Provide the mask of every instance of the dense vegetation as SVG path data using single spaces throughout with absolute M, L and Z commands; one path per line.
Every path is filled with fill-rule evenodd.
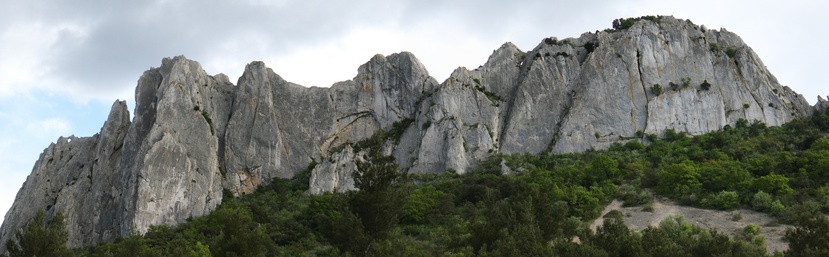
M 476 170 L 462 176 L 448 172 L 436 174 L 407 174 L 399 172 L 391 157 L 381 156 L 379 146 L 386 140 L 394 140 L 404 126 L 395 126 L 395 133 L 378 133 L 377 137 L 355 144 L 368 152 L 368 162 L 359 163 L 354 183 L 361 190 L 338 194 L 306 195 L 310 168 L 291 180 L 276 179 L 253 194 L 238 198 L 227 197 L 217 210 L 204 217 L 194 218 L 176 227 L 156 226 L 143 236 L 138 235 L 94 247 L 74 250 L 76 256 L 493 256 L 768 256 L 757 226 L 747 226 L 740 236 L 730 237 L 719 232 L 701 229 L 676 217 L 667 218 L 659 226 L 631 232 L 621 221 L 621 212 L 611 212 L 595 233 L 586 227 L 610 200 L 621 199 L 628 205 L 641 205 L 647 209 L 653 200 L 652 192 L 686 205 L 720 209 L 750 208 L 776 216 L 781 222 L 797 225 L 784 236 L 791 244 L 786 256 L 829 256 L 829 182 L 829 114 L 817 114 L 779 127 L 768 127 L 759 122 L 739 121 L 734 128 L 726 126 L 723 130 L 693 137 L 669 130 L 661 137 L 637 133 L 640 138 L 614 145 L 608 150 L 556 155 L 499 155 L 482 162 Z M 29 231 L 57 229 L 55 219 L 47 226 L 39 215 L 18 237 L 23 242 L 32 242 L 31 237 L 49 234 Z M 502 175 L 502 160 L 512 170 L 510 175 Z M 29 256 L 18 247 L 13 256 Z

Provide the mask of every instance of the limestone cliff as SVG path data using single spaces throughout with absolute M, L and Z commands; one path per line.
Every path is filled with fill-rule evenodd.
M 429 76 L 424 66 L 409 52 L 374 57 L 360 67 L 355 77 L 326 88 L 307 88 L 284 80 L 261 62 L 251 62 L 235 86 L 224 75 L 208 76 L 198 63 L 181 57 L 163 60 L 161 67 L 148 70 L 139 79 L 135 94 L 136 106 L 131 123 L 125 102 L 116 102 L 100 133 L 87 138 L 63 137 L 44 151 L 20 191 L 0 230 L 0 242 L 4 242 L 40 210 L 46 210 L 48 218 L 60 211 L 66 215 L 71 247 L 108 242 L 118 237 L 146 232 L 150 225 L 183 223 L 188 217 L 205 215 L 220 203 L 224 192 L 246 194 L 275 177 L 289 178 L 314 162 L 310 184 L 310 193 L 353 189 L 352 173 L 365 153 L 352 144 L 382 132 L 396 135 L 382 144 L 383 153 L 394 156 L 401 168 L 413 172 L 468 172 L 481 160 L 496 153 L 574 152 L 598 148 L 671 129 L 695 135 L 718 129 L 744 118 L 776 126 L 829 105 L 822 98 L 816 107 L 809 106 L 802 96 L 779 84 L 756 55 L 738 36 L 725 30 L 707 30 L 685 20 L 663 17 L 656 19 L 641 19 L 629 28 L 584 34 L 578 38 L 544 39 L 532 51 L 524 52 L 508 42 L 493 52 L 485 64 L 473 70 L 458 68 L 441 84 Z

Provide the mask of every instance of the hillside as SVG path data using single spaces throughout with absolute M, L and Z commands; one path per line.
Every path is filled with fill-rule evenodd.
M 666 16 L 624 20 L 612 29 L 561 40 L 547 37 L 534 49 L 525 53 L 508 42 L 493 52 L 485 64 L 474 70 L 459 68 L 440 85 L 410 52 L 376 56 L 360 67 L 354 79 L 337 83 L 328 88 L 304 87 L 286 81 L 261 62 L 250 62 L 235 86 L 225 75 L 208 76 L 198 63 L 181 56 L 163 60 L 160 67 L 147 70 L 138 81 L 132 120 L 124 102 L 116 100 L 100 133 L 91 137 L 61 138 L 45 150 L 21 189 L 0 230 L 0 240 L 5 241 L 43 209 L 48 220 L 59 212 L 65 215 L 70 247 L 93 245 L 148 232 L 153 225 L 174 225 L 212 213 L 227 197 L 249 194 L 277 178 L 291 178 L 311 165 L 308 191 L 315 194 L 359 188 L 352 175 L 376 150 L 408 174 L 465 173 L 481 167 L 483 162 L 499 155 L 569 153 L 608 148 L 617 143 L 649 139 L 647 135 L 698 135 L 728 127 L 744 127 L 747 123 L 779 126 L 798 117 L 809 117 L 816 109 L 789 88 L 780 85 L 755 54 L 738 36 L 725 30 L 709 30 L 688 21 Z
M 176 226 L 154 226 L 146 233 L 103 245 L 74 250 L 80 256 L 529 256 L 772 256 L 766 249 L 788 250 L 784 256 L 824 256 L 829 250 L 829 179 L 829 111 L 775 127 L 767 127 L 763 124 L 742 122 L 736 127 L 692 137 L 670 132 L 663 141 L 648 134 L 648 146 L 636 141 L 611 146 L 608 150 L 569 154 L 517 154 L 492 156 L 467 174 L 404 174 L 380 152 L 382 145 L 360 142 L 370 154 L 354 176 L 359 191 L 306 195 L 312 165 L 291 180 L 277 178 L 248 195 L 237 198 L 227 197 L 214 212 Z M 687 206 L 673 206 L 664 197 Z

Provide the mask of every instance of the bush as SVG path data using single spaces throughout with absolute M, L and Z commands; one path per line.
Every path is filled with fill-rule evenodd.
M 778 216 L 785 210 L 785 206 L 778 200 L 774 200 L 776 201 L 773 201 L 767 212 L 768 213 L 774 216 Z
M 686 139 L 685 133 L 683 132 L 677 133 L 676 130 L 672 129 L 666 129 L 663 134 L 663 136 L 664 140 L 670 142 Z
M 688 87 L 690 85 L 691 79 L 690 77 L 683 77 L 685 78 L 681 78 L 681 82 L 683 87 Z
M 679 84 L 677 84 L 673 82 L 669 82 L 669 85 L 672 91 L 673 90 L 675 91 L 679 89 Z
M 423 186 L 425 187 L 420 187 L 414 190 L 411 194 L 403 209 L 403 216 L 401 220 L 402 222 L 415 224 L 426 223 L 434 220 L 429 218 L 440 210 L 440 206 L 446 196 L 444 192 L 436 189 L 432 186 Z
M 732 213 L 732 219 L 730 220 L 737 222 L 735 221 L 740 221 L 742 219 L 742 215 L 741 212 L 737 211 L 737 212 Z
M 627 29 L 631 27 L 635 24 L 636 19 L 632 18 L 628 18 L 624 19 L 625 18 L 621 18 L 619 19 L 615 19 L 612 23 L 612 27 L 617 30 L 619 31 Z
M 754 179 L 752 187 L 755 191 L 761 191 L 768 192 L 776 196 L 781 196 L 794 192 L 788 185 L 790 179 L 783 175 L 773 173 Z
M 624 147 L 629 150 L 635 151 L 636 150 L 643 150 L 645 147 L 645 145 L 639 141 L 637 140 L 632 140 L 625 143 Z M 640 137 L 642 136 L 637 136 Z
M 584 47 L 588 54 L 593 52 L 599 45 L 599 43 L 597 42 L 591 42 L 593 41 L 585 43 Z
M 611 210 L 602 217 L 605 219 L 621 219 L 625 216 L 624 215 L 621 211 L 617 210 Z
M 771 209 L 771 207 L 774 201 L 773 197 L 769 194 L 763 191 L 758 191 L 760 192 L 755 193 L 751 200 L 751 205 L 753 209 L 758 211 L 765 212 Z
M 205 110 L 206 111 L 202 111 L 201 114 L 204 118 L 208 124 L 210 128 L 211 134 L 215 134 L 215 131 L 213 123 L 211 118 L 210 117 L 209 113 Z
M 709 90 L 711 88 L 711 84 L 706 81 L 708 80 L 704 80 L 702 84 L 700 85 L 703 90 Z
M 726 51 L 726 55 L 730 58 L 734 58 L 737 52 L 734 48 L 730 48 L 729 46 Z
M 733 191 L 722 191 L 715 195 L 713 204 L 715 208 L 726 210 L 733 209 L 739 205 L 739 200 L 738 193 Z
M 678 197 L 683 196 L 688 196 L 698 191 L 702 186 L 699 180 L 700 175 L 697 167 L 695 163 L 688 161 L 683 161 L 683 162 L 669 166 L 668 168 L 658 172 L 657 174 L 658 180 L 658 184 L 657 188 L 661 194 L 665 195 Z
M 619 198 L 624 202 L 623 205 L 624 207 L 639 206 L 649 204 L 653 202 L 653 196 L 650 192 L 636 187 L 628 184 L 626 184 L 619 187 Z
M 719 47 L 717 43 L 709 43 L 709 49 L 711 52 L 718 53 L 720 51 Z
M 651 88 L 652 93 L 658 96 L 661 95 L 662 91 L 662 89 L 660 85 L 658 84 L 654 84 Z
M 786 252 L 786 256 L 829 256 L 829 219 L 822 215 L 821 216 L 805 218 L 798 221 L 798 226 L 793 229 L 787 229 L 784 238 L 789 244 L 789 248 Z
M 21 230 L 15 233 L 15 240 L 10 239 L 5 243 L 10 257 L 49 256 L 73 256 L 72 252 L 65 246 L 68 239 L 68 232 L 65 227 L 64 219 L 61 213 L 56 214 L 49 222 L 46 223 L 44 211 L 40 209 L 33 220 L 32 220 Z

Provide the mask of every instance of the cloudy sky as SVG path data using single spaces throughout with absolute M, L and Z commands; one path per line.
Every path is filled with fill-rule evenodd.
M 116 99 L 127 100 L 131 109 L 136 80 L 147 68 L 159 66 L 162 58 L 181 55 L 200 62 L 209 74 L 225 73 L 235 82 L 248 62 L 261 60 L 287 80 L 307 86 L 329 86 L 334 82 L 353 78 L 358 66 L 374 55 L 408 51 L 414 53 L 438 81 L 443 81 L 457 66 L 476 67 L 483 63 L 491 52 L 509 40 L 524 50 L 530 50 L 545 37 L 578 37 L 582 32 L 607 29 L 615 18 L 648 15 L 673 15 L 714 29 L 723 27 L 740 35 L 759 55 L 783 85 L 788 85 L 814 103 L 818 94 L 827 95 L 828 52 L 824 47 L 829 38 L 825 17 L 829 4 L 819 0 L 799 1 L 675 1 L 653 0 L 616 1 L 606 0 L 562 1 L 432 1 L 418 0 L 384 1 L 256 0 L 234 1 L 161 0 L 151 1 L 78 1 L 2 0 L 0 12 L 0 174 L 0 212 L 6 212 L 42 150 L 61 136 L 91 136 L 101 128 L 111 105 Z

